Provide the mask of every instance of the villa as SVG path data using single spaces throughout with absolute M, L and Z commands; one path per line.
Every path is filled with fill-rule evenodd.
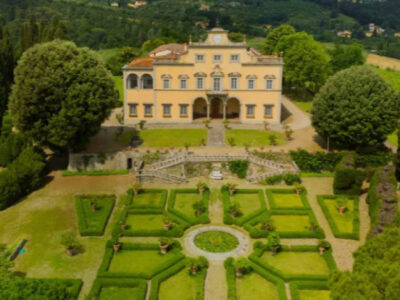
M 163 47 L 164 55 L 153 51 L 149 57 L 138 58 L 123 67 L 124 91 L 124 124 L 135 124 L 140 120 L 145 120 L 149 123 L 188 123 L 209 119 L 229 119 L 237 122 L 260 124 L 267 120 L 270 124 L 279 124 L 281 120 L 281 103 L 283 58 L 277 55 L 265 56 L 253 49 L 247 47 L 246 42 L 233 42 L 229 40 L 227 31 L 220 28 L 214 28 L 209 32 L 205 41 L 199 42 L 191 42 L 179 46 L 169 47 Z

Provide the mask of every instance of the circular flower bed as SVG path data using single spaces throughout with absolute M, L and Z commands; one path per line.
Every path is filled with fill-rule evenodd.
M 233 250 L 238 247 L 239 243 L 238 239 L 233 235 L 229 233 L 221 231 L 208 231 L 199 234 L 195 237 L 194 242 L 197 247 L 201 249 L 209 252 L 218 253 L 228 252 Z

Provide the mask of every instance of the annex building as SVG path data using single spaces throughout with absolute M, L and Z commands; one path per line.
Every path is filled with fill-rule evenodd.
M 124 90 L 124 124 L 135 124 L 140 120 L 145 120 L 149 123 L 167 123 L 192 122 L 207 119 L 229 119 L 244 123 L 262 123 L 266 121 L 272 124 L 280 123 L 281 109 L 282 78 L 283 60 L 278 56 L 263 56 L 252 48 L 248 49 L 245 42 L 233 42 L 229 40 L 227 31 L 220 28 L 213 28 L 204 42 L 191 42 L 181 45 L 173 43 L 171 48 L 165 45 L 158 51 L 153 51 L 147 58 L 137 58 L 123 68 Z

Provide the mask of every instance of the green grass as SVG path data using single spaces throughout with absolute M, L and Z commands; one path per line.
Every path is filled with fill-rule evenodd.
M 139 273 L 149 273 L 157 267 L 171 258 L 176 254 L 170 251 L 164 255 L 160 254 L 160 252 L 156 250 L 121 250 L 114 254 L 108 269 L 109 272 L 116 272 Z
M 156 207 L 161 207 L 163 203 L 162 198 L 162 193 L 160 192 L 142 192 L 135 196 L 134 196 L 132 205 L 133 207 L 137 206 L 141 206 L 141 207 L 145 206 Z
M 350 233 L 353 232 L 353 222 L 354 202 L 350 200 L 346 203 L 347 210 L 341 215 L 338 211 L 336 201 L 335 199 L 324 199 L 325 204 L 327 207 L 330 215 L 332 216 L 335 223 L 340 232 Z
M 276 231 L 281 232 L 306 232 L 310 231 L 310 219 L 308 215 L 272 215 L 271 218 L 276 228 Z
M 252 147 L 261 146 L 266 146 L 270 145 L 269 136 L 274 135 L 276 136 L 276 141 L 278 145 L 285 144 L 285 139 L 282 134 L 277 132 L 257 130 L 235 129 L 225 130 L 225 142 L 228 144 L 229 139 L 233 138 L 234 142 L 234 146 L 245 146 L 247 145 Z
M 158 300 L 195 300 L 198 298 L 195 296 L 201 292 L 197 290 L 199 287 L 196 282 L 196 277 L 189 275 L 187 269 L 184 269 L 177 274 L 164 281 L 160 284 Z
M 266 300 L 264 299 L 273 300 L 279 300 L 279 296 L 277 286 L 254 272 L 236 279 L 236 292 L 237 300 Z
M 261 208 L 260 201 L 260 199 L 258 193 L 235 193 L 234 195 L 230 196 L 230 201 L 231 203 L 236 202 L 238 202 L 240 206 L 240 210 L 245 216 Z
M 64 172 L 63 170 L 62 176 L 68 177 L 77 176 L 101 176 L 118 175 L 122 175 L 129 174 L 129 170 L 103 170 L 83 171 L 71 171 L 65 170 Z
M 193 217 L 195 216 L 195 211 L 193 208 L 193 204 L 202 200 L 202 196 L 198 193 L 178 193 L 180 192 L 176 193 L 174 207 L 176 210 L 188 216 Z
M 265 37 L 255 37 L 251 39 L 248 39 L 247 42 L 247 46 L 253 48 L 254 48 L 259 51 L 262 51 L 265 39 Z
M 308 113 L 310 113 L 312 108 L 313 102 L 311 101 L 301 101 L 291 100 L 291 102 L 292 102 L 302 110 Z
M 390 83 L 391 83 L 394 88 L 398 91 L 400 91 L 400 72 L 388 69 L 383 69 L 375 67 L 375 70 Z
M 299 300 L 330 300 L 330 292 L 327 290 L 299 290 Z
M 158 230 L 163 229 L 163 215 L 159 214 L 128 214 L 127 218 L 126 219 L 126 226 L 127 224 L 129 229 L 138 230 Z
M 261 261 L 281 271 L 286 275 L 298 275 L 302 274 L 313 275 L 328 275 L 330 271 L 328 266 L 326 262 L 322 256 L 317 252 L 295 252 L 285 251 L 281 252 L 276 255 L 272 255 L 270 251 L 265 251 L 261 257 Z
M 332 172 L 323 172 L 319 173 L 315 172 L 301 172 L 300 175 L 302 177 L 334 177 L 334 173 Z
M 121 287 L 103 287 L 101 290 L 99 300 L 112 300 L 116 299 L 133 300 L 141 300 L 143 299 L 139 298 L 138 292 L 139 288 L 133 288 L 125 287 L 127 288 Z
M 116 89 L 118 90 L 119 94 L 119 99 L 122 103 L 124 99 L 123 82 L 122 76 L 113 76 L 114 81 Z
M 388 134 L 387 141 L 389 141 L 393 146 L 397 147 L 398 146 L 398 142 L 397 129 L 396 131 L 389 135 Z
M 287 193 L 273 193 L 274 203 L 275 201 L 275 206 L 280 207 L 286 208 L 287 207 L 304 207 L 303 203 L 300 197 L 300 196 L 295 193 L 291 194 Z
M 199 248 L 206 251 L 215 253 L 228 252 L 235 249 L 239 243 L 236 237 L 229 233 L 220 231 L 206 231 L 208 232 L 201 233 L 196 236 L 194 240 L 195 245 Z
M 104 62 L 106 62 L 112 57 L 117 54 L 121 51 L 121 48 L 113 48 L 109 49 L 101 49 L 97 51 L 98 54 Z

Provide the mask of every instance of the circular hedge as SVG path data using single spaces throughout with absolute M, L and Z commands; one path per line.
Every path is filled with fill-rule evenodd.
M 233 235 L 229 233 L 221 231 L 209 231 L 198 234 L 195 238 L 194 242 L 197 247 L 203 250 L 214 253 L 219 253 L 228 252 L 234 250 L 239 244 L 238 239 Z

